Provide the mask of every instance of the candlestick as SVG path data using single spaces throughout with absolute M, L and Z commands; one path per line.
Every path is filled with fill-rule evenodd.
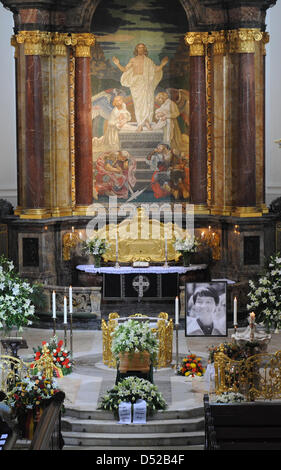
M 56 317 L 56 293 L 57 292 L 53 291 L 52 296 L 52 308 L 53 314 L 52 318 L 55 319 Z
M 67 299 L 65 295 L 64 298 L 64 324 L 67 324 Z
M 234 304 L 233 319 L 234 326 L 237 326 L 238 322 L 237 324 L 237 299 L 235 296 L 234 300 Z
M 71 315 L 73 313 L 73 309 L 72 294 L 72 286 L 70 286 L 69 289 L 69 311 Z
M 179 301 L 178 296 L 176 296 L 175 301 L 175 324 L 179 324 Z

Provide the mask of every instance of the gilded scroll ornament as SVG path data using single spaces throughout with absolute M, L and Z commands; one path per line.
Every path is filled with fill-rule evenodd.
M 38 31 L 21 31 L 15 35 L 16 42 L 19 44 L 24 44 L 24 55 L 33 55 L 46 56 L 50 55 L 51 51 L 52 33 L 48 32 Z
M 79 34 L 72 34 L 71 37 L 71 43 L 74 48 L 75 46 L 75 57 L 91 57 L 91 47 L 94 46 L 95 42 L 95 37 L 93 34 L 89 33 L 83 33 Z
M 190 46 L 190 56 L 204 56 L 205 54 L 206 45 L 211 42 L 213 42 L 213 37 L 207 32 L 188 32 L 185 36 L 185 41 L 188 46 Z
M 262 51 L 263 55 L 266 55 L 266 46 L 269 42 L 270 41 L 270 37 L 269 33 L 265 32 L 263 32 L 262 43 Z
M 227 39 L 226 32 L 223 30 L 219 31 L 216 31 L 212 32 L 211 36 L 213 40 L 213 54 L 216 55 L 222 55 L 226 54 L 227 48 Z
M 252 29 L 240 28 L 242 29 L 232 30 L 228 32 L 229 50 L 230 53 L 255 53 L 255 42 L 262 41 L 263 37 L 263 33 L 258 29 L 254 28 Z

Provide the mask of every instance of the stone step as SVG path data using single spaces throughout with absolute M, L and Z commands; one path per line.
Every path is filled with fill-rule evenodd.
M 65 406 L 65 412 L 63 417 L 74 417 L 79 419 L 100 420 L 109 420 L 112 422 L 116 421 L 116 419 L 111 411 L 100 410 L 94 409 L 88 409 L 69 406 Z M 152 415 L 148 417 L 147 422 L 155 420 L 166 420 L 189 419 L 204 416 L 204 410 L 202 406 L 201 407 L 179 410 L 174 410 L 168 409 L 163 411 L 159 411 Z
M 204 445 L 204 431 L 195 431 L 191 432 L 173 433 L 134 434 L 130 433 L 130 434 L 94 433 L 62 432 L 65 446 L 96 446 L 94 447 L 100 446 L 104 449 L 104 446 L 115 447 L 123 447 L 130 448 L 134 447 L 139 448 L 140 446 L 145 447 L 150 447 L 152 446 L 166 449 L 167 446 L 177 446 Z
M 113 422 L 106 420 L 91 420 L 63 417 L 62 420 L 62 431 L 97 433 L 107 433 L 105 432 L 123 434 L 130 433 L 135 434 L 142 433 L 140 434 L 151 433 L 173 433 L 197 431 L 204 429 L 204 417 L 190 419 L 160 420 L 147 421 L 147 423 L 141 424 L 119 424 L 117 420 Z

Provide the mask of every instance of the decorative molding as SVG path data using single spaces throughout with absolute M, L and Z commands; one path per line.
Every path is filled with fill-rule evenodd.
M 213 38 L 211 34 L 208 33 L 210 32 L 188 32 L 185 36 L 185 42 L 189 47 L 190 45 L 190 56 L 205 56 L 206 51 L 206 47 L 209 42 L 213 42 Z
M 229 53 L 255 53 L 255 42 L 262 41 L 263 37 L 263 33 L 257 28 L 248 29 L 246 28 L 238 28 L 240 29 L 228 31 L 227 35 L 229 43 Z
M 94 46 L 95 42 L 95 38 L 94 34 L 90 33 L 82 33 L 80 34 L 71 34 L 71 44 L 74 48 L 75 52 L 75 57 L 91 57 L 91 47 Z

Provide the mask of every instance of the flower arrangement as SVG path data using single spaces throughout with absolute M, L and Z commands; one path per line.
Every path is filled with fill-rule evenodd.
M 5 403 L 10 406 L 16 415 L 29 409 L 33 409 L 39 406 L 43 406 L 47 405 L 47 401 L 60 391 L 57 385 L 56 379 L 49 380 L 40 375 L 36 376 L 25 376 L 18 382 L 16 384 L 12 391 L 7 393 L 7 397 Z
M 182 363 L 181 366 L 178 371 L 178 375 L 187 376 L 185 377 L 192 376 L 190 377 L 199 376 L 203 376 L 205 370 L 202 365 L 201 358 L 196 356 L 195 354 L 190 354 L 188 355 L 182 359 Z
M 118 407 L 121 402 L 129 402 L 134 403 L 139 399 L 145 400 L 147 404 L 147 413 L 152 414 L 158 410 L 162 410 L 166 409 L 167 405 L 161 393 L 159 392 L 158 387 L 147 380 L 133 376 L 129 376 L 121 381 L 108 391 L 103 397 L 99 406 L 99 409 L 107 410 L 115 412 L 118 412 Z
M 248 293 L 249 303 L 246 310 L 255 312 L 257 321 L 263 324 L 268 331 L 272 328 L 277 330 L 281 329 L 281 256 L 279 252 L 277 254 L 270 257 L 266 264 L 265 274 L 259 278 L 258 281 L 249 280 L 249 286 L 250 288 Z
M 35 362 L 33 364 L 33 368 L 36 372 L 36 361 L 40 359 L 43 353 L 43 348 L 44 344 L 47 348 L 47 351 L 51 354 L 53 358 L 53 362 L 55 366 L 60 368 L 63 376 L 70 374 L 72 371 L 72 361 L 70 356 L 70 352 L 65 348 L 63 346 L 63 342 L 61 339 L 59 342 L 57 336 L 53 336 L 50 340 L 49 343 L 45 341 L 42 342 L 42 347 L 33 348 L 34 354 L 35 354 L 34 358 Z
M 11 329 L 14 325 L 21 331 L 23 327 L 32 324 L 32 318 L 34 315 L 35 308 L 32 302 L 33 288 L 29 283 L 21 279 L 15 271 L 13 262 L 9 260 L 2 255 L 0 258 L 0 329 Z
M 86 241 L 83 249 L 86 254 L 91 255 L 97 255 L 101 256 L 110 247 L 110 243 L 105 239 L 101 239 L 97 237 L 93 237 L 95 238 Z
M 152 364 L 156 361 L 158 349 L 158 341 L 156 335 L 151 331 L 149 322 L 143 322 L 131 319 L 130 319 L 125 322 L 118 325 L 112 334 L 112 352 L 117 358 L 120 353 L 128 352 L 129 353 L 148 351 L 150 356 Z
M 239 403 L 243 401 L 246 401 L 246 399 L 243 395 L 239 393 L 229 392 L 224 392 L 219 395 L 212 397 L 212 402 L 219 403 Z
M 188 233 L 186 237 L 183 239 L 176 239 L 176 240 L 173 245 L 174 245 L 175 250 L 183 254 L 184 253 L 193 253 L 197 251 L 199 244 L 200 244 L 198 240 L 195 236 Z

